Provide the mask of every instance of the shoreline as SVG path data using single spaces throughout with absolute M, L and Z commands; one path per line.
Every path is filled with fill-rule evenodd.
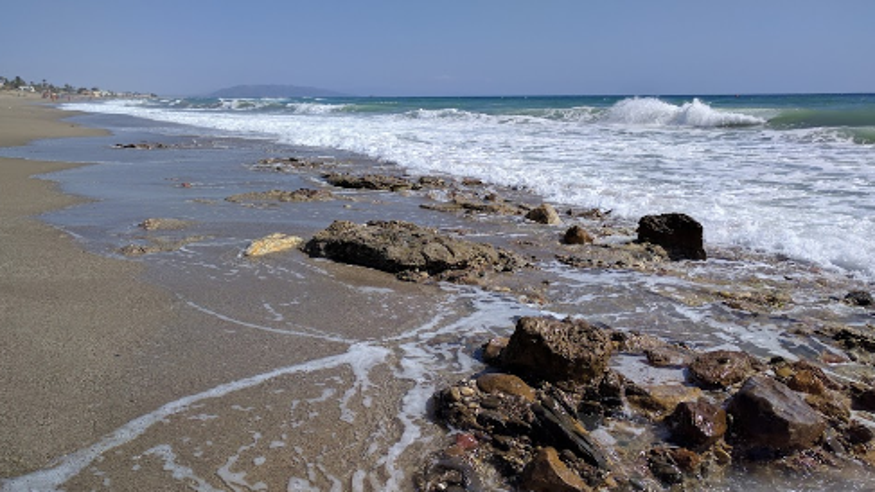
M 84 251 L 72 237 L 40 221 L 37 216 L 47 211 L 72 206 L 85 200 L 60 193 L 55 183 L 34 176 L 82 166 L 78 164 L 0 158 L 0 326 L 2 330 L 1 385 L 5 393 L 0 411 L 0 477 L 11 477 L 43 467 L 59 456 L 76 450 L 138 414 L 138 405 L 122 395 L 129 392 L 126 380 L 133 373 L 128 355 L 149 340 L 149 334 L 167 316 L 168 294 L 137 280 L 143 268 L 130 262 L 100 257 Z M 62 120 L 72 114 L 39 104 L 39 98 L 0 97 L 0 146 L 20 146 L 39 138 L 68 138 L 103 135 L 106 131 L 84 128 Z
M 849 323 L 847 313 L 834 312 L 851 281 L 842 282 L 813 267 L 743 251 L 708 250 L 713 263 L 666 262 L 626 240 L 634 235 L 630 225 L 594 211 L 563 212 L 563 226 L 535 224 L 517 213 L 487 212 L 497 207 L 537 206 L 538 197 L 476 184 L 422 191 L 380 192 L 344 189 L 326 184 L 324 170 L 387 173 L 402 181 L 401 170 L 385 162 L 330 162 L 312 166 L 296 158 L 257 168 L 254 161 L 218 177 L 189 161 L 182 179 L 170 153 L 187 156 L 185 144 L 159 144 L 138 149 L 114 144 L 119 160 L 154 165 L 146 186 L 185 205 L 187 213 L 223 218 L 218 225 L 205 220 L 179 232 L 128 228 L 112 240 L 163 241 L 166 234 L 194 234 L 195 260 L 159 248 L 156 262 L 107 258 L 82 251 L 68 235 L 27 216 L 14 216 L 23 231 L 39 230 L 47 240 L 63 236 L 64 251 L 53 256 L 82 281 L 94 272 L 77 270 L 70 257 L 88 258 L 108 269 L 96 283 L 113 291 L 84 295 L 68 285 L 56 291 L 39 287 L 12 326 L 27 330 L 49 295 L 62 314 L 82 314 L 69 321 L 85 339 L 66 354 L 77 370 L 99 372 L 110 388 L 85 395 L 97 408 L 67 408 L 70 421 L 90 419 L 91 430 L 66 448 L 44 453 L 62 465 L 23 463 L 9 477 L 43 467 L 37 475 L 66 472 L 71 481 L 38 482 L 92 489 L 112 476 L 113 484 L 183 485 L 176 473 L 187 467 L 187 479 L 224 486 L 265 483 L 273 487 L 385 484 L 405 491 L 425 457 L 449 437 L 430 417 L 426 400 L 455 376 L 466 378 L 485 367 L 474 361 L 477 346 L 492 335 L 509 334 L 513 318 L 531 313 L 586 317 L 634 334 L 637 329 L 671 343 L 691 341 L 698 350 L 735 344 L 762 357 L 810 351 L 848 379 L 872 373 L 864 361 L 858 376 L 853 365 L 812 340 L 829 324 Z M 252 261 L 234 253 L 243 241 L 280 227 L 308 238 L 330 220 L 348 219 L 358 223 L 397 216 L 421 220 L 443 231 L 515 250 L 539 267 L 457 288 L 476 294 L 451 293 L 427 278 L 424 284 L 399 281 L 391 274 L 331 261 L 309 259 L 300 250 Z M 333 201 L 305 204 L 231 204 L 229 194 L 275 184 L 318 186 L 337 195 Z M 12 291 L 24 278 L 35 284 L 60 281 L 49 268 L 20 263 L 37 252 L 36 241 L 22 241 L 16 262 L 0 263 L 0 273 L 18 272 L 0 287 Z M 26 359 L 40 354 L 24 340 L 3 343 L 28 370 L 4 366 L 5 385 L 19 384 L 6 369 L 39 381 L 60 371 Z M 0 173 L 18 169 L 22 177 L 67 206 L 82 201 L 53 191 L 53 184 L 23 175 L 35 161 L 2 159 Z M 592 225 L 597 244 L 567 246 L 560 239 L 568 224 Z M 216 147 L 232 157 L 296 152 L 301 149 L 249 147 L 241 154 L 227 151 L 233 140 L 216 139 Z M 31 392 L 65 406 L 65 395 L 46 395 L 32 385 Z M 49 336 L 69 338 L 69 327 L 51 325 Z M 29 191 L 14 202 L 34 204 L 40 197 Z M 25 479 L 6 482 L 5 491 L 32 484 Z M 214 272 L 221 272 L 234 283 L 210 283 Z M 88 390 L 88 382 L 69 383 L 68 392 Z M 39 405 L 6 405 L 20 414 Z M 145 206 L 135 220 L 146 220 L 155 210 Z M 90 461 L 71 464 L 70 451 Z M 291 224 L 269 214 L 293 214 Z M 101 312 L 101 323 L 89 323 L 92 312 Z M 855 324 L 866 324 L 869 315 L 860 312 Z M 245 224 L 229 219 L 228 213 L 249 219 Z M 185 273 L 162 279 L 180 266 Z M 41 163 L 63 169 L 66 163 Z M 308 475 L 315 466 L 322 476 Z

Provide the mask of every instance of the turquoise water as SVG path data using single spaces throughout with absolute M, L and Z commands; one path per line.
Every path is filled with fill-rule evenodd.
M 597 96 L 434 98 L 228 99 L 170 99 L 69 104 L 69 108 L 101 113 L 122 114 L 188 126 L 190 132 L 268 140 L 286 144 L 351 151 L 400 165 L 413 174 L 445 174 L 478 178 L 494 183 L 528 189 L 553 202 L 580 207 L 600 207 L 632 220 L 649 213 L 687 212 L 705 225 L 706 241 L 720 246 L 749 248 L 784 255 L 873 280 L 875 274 L 875 174 L 875 94 L 813 95 L 748 95 L 643 97 Z

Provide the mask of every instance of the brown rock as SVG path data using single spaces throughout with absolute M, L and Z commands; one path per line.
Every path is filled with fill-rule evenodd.
M 608 334 L 603 330 L 593 326 L 583 320 L 566 319 L 562 320 L 546 317 L 523 317 L 517 323 L 515 330 L 502 354 L 503 365 L 515 371 L 521 371 L 551 382 L 565 382 L 587 384 L 605 373 L 612 350 L 612 343 Z
M 755 367 L 759 363 L 753 357 L 743 352 L 735 351 L 718 350 L 698 355 L 689 368 L 694 380 L 707 389 L 725 388 L 745 380 L 755 372 Z
M 348 174 L 330 173 L 323 176 L 332 185 L 343 188 L 396 191 L 415 189 L 420 189 L 421 185 L 405 178 L 387 175 L 377 175 L 371 174 L 363 176 L 355 176 Z
M 446 272 L 474 269 L 489 269 L 497 271 L 510 271 L 523 265 L 524 261 L 514 254 L 487 244 L 464 241 L 439 234 L 434 230 L 403 221 L 374 221 L 361 225 L 346 221 L 335 221 L 326 229 L 316 234 L 304 247 L 304 251 L 315 257 L 325 257 L 336 261 L 364 266 L 396 274 L 407 271 L 422 272 L 434 275 Z
M 192 222 L 184 220 L 169 218 L 148 218 L 138 225 L 142 228 L 149 231 L 156 230 L 179 230 L 184 229 L 190 226 Z
M 557 225 L 562 223 L 561 219 L 553 206 L 549 204 L 544 203 L 528 212 L 525 216 L 528 219 L 542 224 L 553 225 Z
M 506 337 L 494 337 L 487 342 L 483 347 L 483 358 L 485 363 L 492 364 L 499 364 L 502 351 L 507 345 L 510 339 Z
M 657 215 L 648 215 L 641 218 L 638 225 L 638 241 L 655 244 L 661 246 L 669 253 L 669 257 L 673 260 L 689 259 L 694 260 L 705 260 L 707 256 L 703 247 L 703 229 L 700 223 L 685 214 L 676 213 Z
M 591 490 L 589 486 L 574 472 L 562 462 L 556 450 L 550 446 L 539 450 L 523 472 L 520 489 L 535 492 L 578 492 Z
M 667 419 L 667 423 L 672 432 L 672 439 L 679 444 L 690 448 L 708 447 L 718 441 L 727 431 L 727 424 L 726 413 L 722 408 L 703 399 L 692 402 L 681 402 Z
M 780 382 L 762 375 L 749 378 L 738 393 L 729 402 L 727 411 L 733 418 L 732 428 L 735 436 L 740 440 L 739 444 L 746 447 L 763 448 L 778 452 L 810 448 L 820 438 L 826 427 L 826 421 L 819 415 L 796 393 Z
M 488 373 L 479 377 L 476 382 L 479 389 L 486 393 L 503 393 L 518 396 L 530 402 L 535 402 L 535 391 L 519 377 L 510 374 L 494 373 Z
M 571 245 L 578 244 L 588 244 L 593 242 L 592 236 L 584 229 L 578 225 L 573 225 L 565 232 L 562 243 Z

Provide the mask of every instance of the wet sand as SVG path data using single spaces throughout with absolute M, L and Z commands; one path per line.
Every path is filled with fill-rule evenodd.
M 0 382 L 4 395 L 0 403 L 0 479 L 1 490 L 87 490 L 104 487 L 114 490 L 169 490 L 196 482 L 232 489 L 249 479 L 278 490 L 307 482 L 315 467 L 322 469 L 320 483 L 364 481 L 364 471 L 379 468 L 377 483 L 407 482 L 396 457 L 367 451 L 376 442 L 389 449 L 401 441 L 400 452 L 413 444 L 403 433 L 412 429 L 396 419 L 399 398 L 412 386 L 392 374 L 395 356 L 373 343 L 355 344 L 359 336 L 370 340 L 381 325 L 410 330 L 434 317 L 442 297 L 437 289 L 397 283 L 391 275 L 327 265 L 325 274 L 306 282 L 302 289 L 320 303 L 290 323 L 302 327 L 303 333 L 270 329 L 203 309 L 141 279 L 146 269 L 136 261 L 104 257 L 85 251 L 71 236 L 38 220 L 39 213 L 83 202 L 59 192 L 54 183 L 33 176 L 73 168 L 76 164 L 0 158 Z M 60 119 L 72 115 L 40 104 L 39 99 L 1 96 L 0 107 L 0 146 L 20 146 L 33 139 L 100 135 L 100 130 L 81 128 Z M 204 297 L 221 299 L 239 294 L 221 289 L 204 292 Z M 307 327 L 327 325 L 338 334 L 322 335 Z M 374 402 L 365 390 L 376 386 L 383 401 Z M 372 308 L 373 298 L 387 298 L 383 310 Z M 408 312 L 402 320 L 395 319 L 400 302 Z M 375 290 L 368 295 L 355 290 L 356 283 Z M 410 467 L 420 453 L 412 453 Z M 425 413 L 417 407 L 415 418 Z

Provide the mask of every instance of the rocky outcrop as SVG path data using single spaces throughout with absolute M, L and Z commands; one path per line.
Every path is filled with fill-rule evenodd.
M 224 200 L 235 203 L 250 202 L 304 202 L 323 201 L 334 200 L 333 194 L 327 190 L 318 190 L 302 188 L 297 190 L 291 191 L 280 190 L 276 189 L 262 192 L 250 192 L 229 196 Z
M 707 256 L 703 246 L 703 229 L 700 223 L 685 214 L 676 213 L 657 215 L 648 215 L 641 218 L 638 225 L 638 242 L 655 244 L 663 247 L 668 253 L 672 260 L 688 259 L 693 260 L 705 260 Z
M 290 250 L 297 247 L 303 243 L 303 239 L 296 236 L 292 236 L 280 233 L 275 233 L 253 241 L 244 252 L 244 256 L 253 257 L 258 257 L 273 253 Z
M 562 223 L 561 219 L 553 206 L 549 204 L 544 203 L 528 212 L 525 216 L 528 219 L 538 223 L 549 225 L 557 225 Z
M 394 191 L 421 189 L 422 185 L 414 181 L 404 178 L 396 176 L 371 174 L 359 176 L 343 173 L 329 173 L 322 177 L 330 184 L 341 188 Z
M 436 276 L 443 279 L 452 279 L 448 273 L 461 272 L 511 271 L 524 265 L 524 261 L 514 254 L 487 244 L 465 241 L 439 234 L 436 230 L 401 221 L 374 221 L 363 225 L 345 221 L 336 221 L 326 229 L 316 234 L 304 247 L 304 251 L 314 257 L 322 257 L 341 262 L 368 267 L 396 274 L 405 279 L 414 279 Z
M 783 384 L 767 376 L 757 375 L 747 380 L 739 392 L 733 396 L 727 407 L 727 413 L 733 417 L 732 430 L 736 442 L 747 448 L 779 453 L 811 447 L 823 434 L 826 427 L 826 421 L 798 394 Z
M 593 326 L 583 320 L 566 319 L 562 320 L 546 317 L 523 317 L 517 323 L 515 330 L 502 354 L 501 360 L 503 365 L 519 373 L 549 381 L 574 384 L 586 384 L 605 373 L 612 350 L 612 345 L 609 335 L 603 330 Z

